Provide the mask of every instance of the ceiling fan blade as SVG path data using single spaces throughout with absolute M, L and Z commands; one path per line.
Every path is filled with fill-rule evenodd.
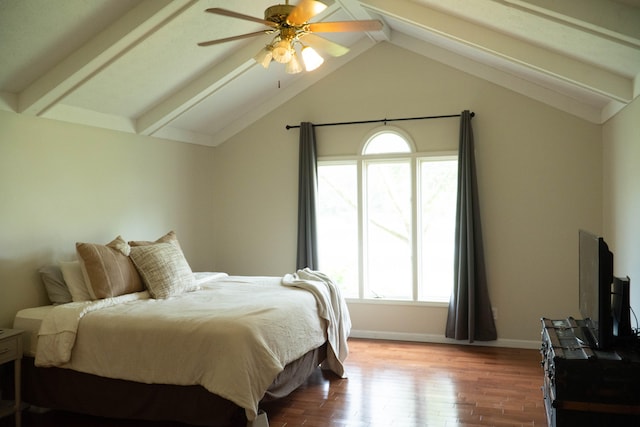
M 301 25 L 305 23 L 314 16 L 319 13 L 323 11 L 327 6 L 323 3 L 313 0 L 301 0 L 299 4 L 295 7 L 287 17 L 287 24 L 296 26 Z
M 308 33 L 301 36 L 303 44 L 307 45 L 315 49 L 332 56 L 337 57 L 341 56 L 347 53 L 350 50 L 346 47 L 334 42 L 313 34 Z
M 227 42 L 237 40 L 243 39 L 266 34 L 266 31 L 257 31 L 259 32 L 249 33 L 245 34 L 221 39 L 219 39 L 203 42 L 198 43 L 199 46 L 208 46 Z
M 308 29 L 313 32 L 346 32 L 369 31 L 378 31 L 382 29 L 383 25 L 381 21 L 377 20 L 363 20 L 359 21 L 347 21 L 325 22 L 312 23 L 308 24 Z
M 276 28 L 279 26 L 274 22 L 236 12 L 221 8 L 209 8 L 204 11 L 211 13 L 231 17 L 245 20 L 264 24 L 264 25 Z

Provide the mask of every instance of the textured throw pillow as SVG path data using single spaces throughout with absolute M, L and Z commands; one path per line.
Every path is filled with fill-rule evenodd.
M 49 265 L 40 268 L 38 271 L 50 301 L 54 305 L 72 302 L 72 296 L 66 283 L 65 283 L 63 275 L 60 267 L 56 265 Z
M 128 256 L 131 247 L 119 236 L 107 245 L 77 242 L 76 249 L 89 292 L 95 299 L 109 298 L 145 290 L 137 270 Z
M 65 283 L 66 283 L 72 297 L 72 302 L 89 301 L 92 299 L 88 291 L 79 261 L 64 261 L 59 263 Z
M 175 231 L 169 231 L 168 233 L 158 239 L 154 242 L 148 241 L 129 241 L 129 245 L 132 247 L 139 246 L 145 246 L 160 243 L 168 243 L 172 244 L 178 248 L 178 249 L 182 250 L 176 235 Z
M 195 282 L 193 273 L 181 250 L 173 244 L 167 243 L 156 243 L 156 244 L 137 246 L 132 246 L 130 256 L 138 270 L 144 281 L 150 294 L 154 298 L 163 299 L 171 296 L 180 294 L 195 287 Z

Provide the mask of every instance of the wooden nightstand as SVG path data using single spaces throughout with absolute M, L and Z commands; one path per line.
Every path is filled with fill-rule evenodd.
M 22 335 L 23 331 L 11 329 L 0 329 L 0 365 L 13 361 L 14 363 L 14 383 L 15 399 L 14 404 L 9 407 L 0 407 L 0 418 L 15 413 L 15 427 L 21 427 L 21 362 L 23 354 L 22 339 Z

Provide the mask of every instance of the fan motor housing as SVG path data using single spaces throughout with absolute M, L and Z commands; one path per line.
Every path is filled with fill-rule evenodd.
M 265 18 L 263 19 L 280 24 L 286 23 L 286 19 L 291 12 L 295 7 L 294 5 L 287 5 L 275 5 L 270 7 L 266 9 L 264 14 Z

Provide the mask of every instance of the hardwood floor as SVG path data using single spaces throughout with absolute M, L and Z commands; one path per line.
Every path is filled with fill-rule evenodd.
M 316 427 L 345 426 L 354 427 L 473 426 L 546 426 L 546 418 L 541 394 L 542 374 L 539 351 L 532 350 L 350 339 L 350 354 L 346 364 L 349 379 L 341 379 L 331 374 L 318 371 L 309 378 L 308 382 L 285 399 L 264 405 L 271 427 Z M 23 427 L 83 426 L 118 427 L 177 427 L 183 424 L 112 420 L 58 412 L 39 414 L 24 412 Z M 0 423 L 0 427 L 11 426 L 13 419 L 5 418 Z
M 310 426 L 341 426 L 358 427 L 389 426 L 529 426 L 547 425 L 541 391 L 542 377 L 539 352 L 535 350 L 507 349 L 480 347 L 359 340 L 350 340 L 350 357 L 347 364 L 348 379 L 330 379 L 318 374 L 288 399 L 265 407 L 271 427 Z

